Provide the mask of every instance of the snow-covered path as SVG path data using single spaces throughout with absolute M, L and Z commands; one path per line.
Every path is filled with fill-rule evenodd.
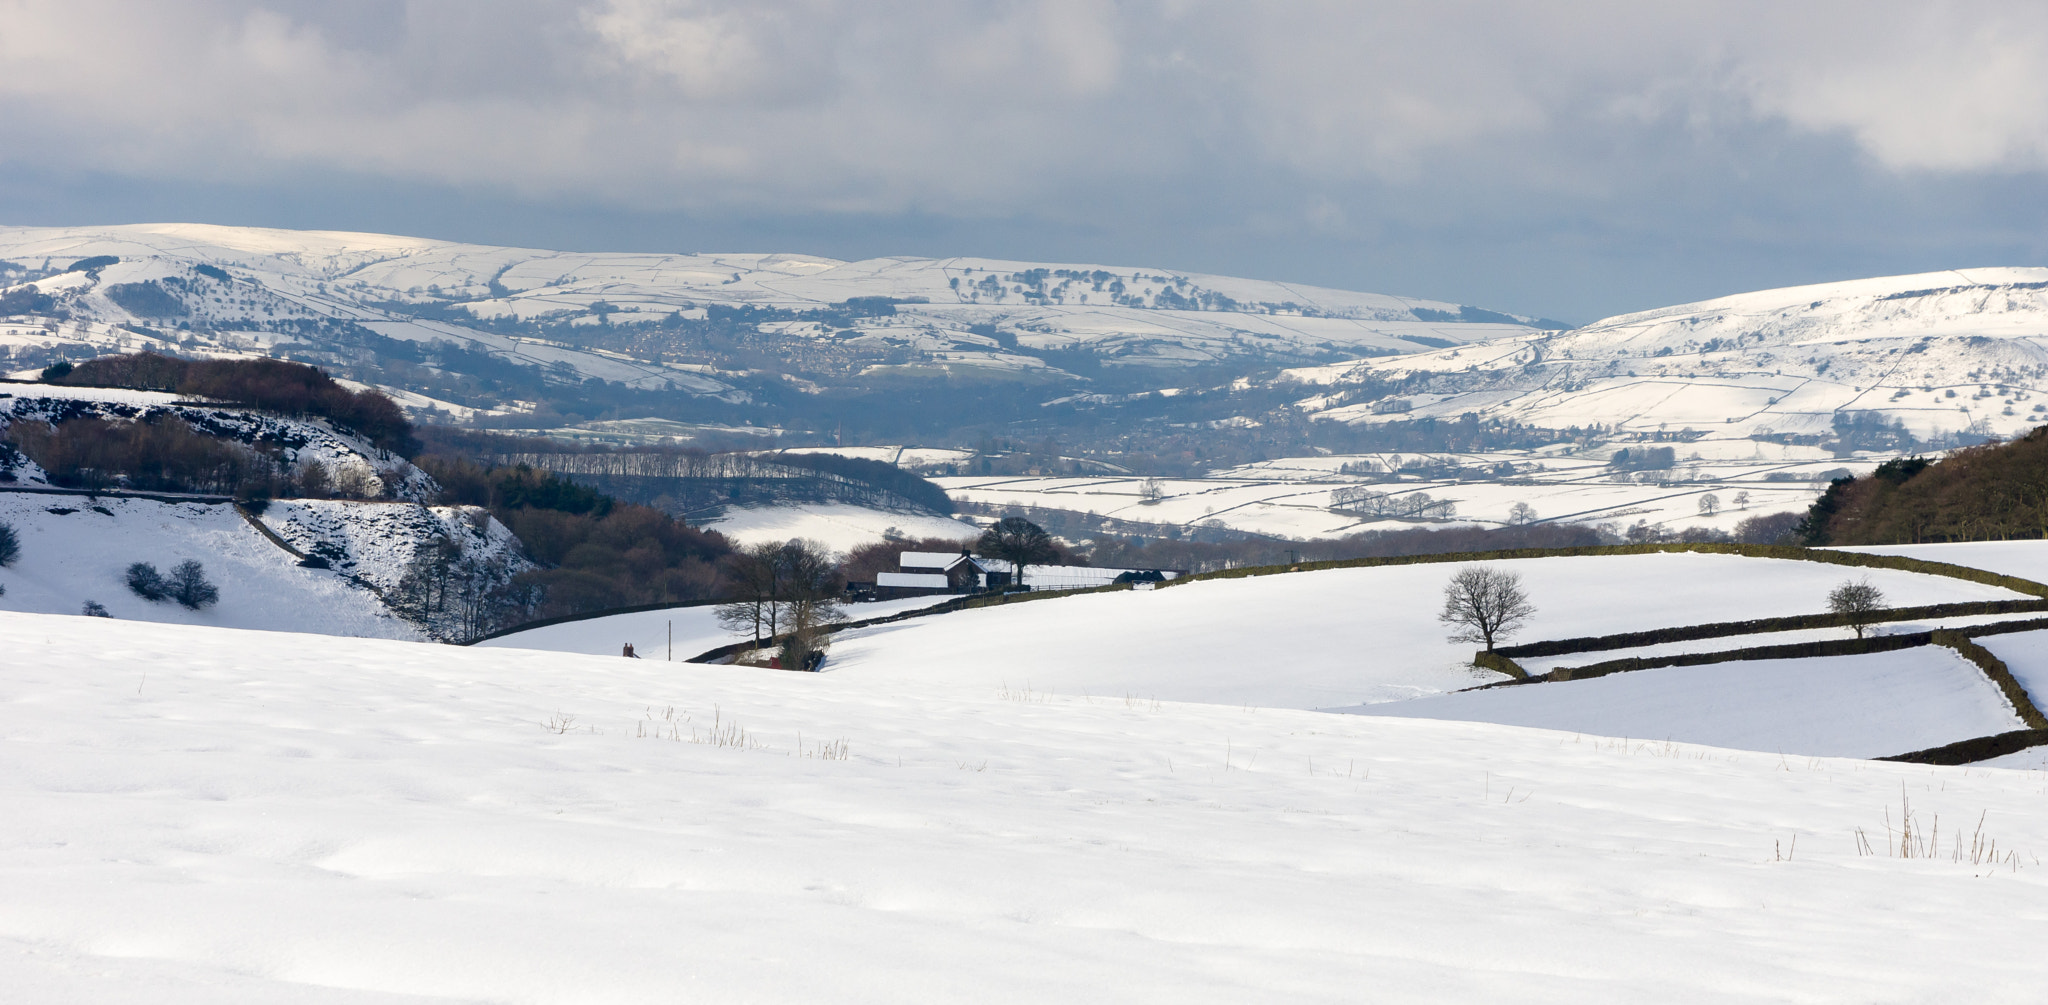
M 2047 913 L 2048 775 L 1752 754 L 1476 724 L 1038 695 L 1012 689 L 308 636 L 0 613 L 0 986 L 19 1001 L 298 1001 L 1393 1002 L 2037 1001 L 2043 970 L 2036 943 Z M 1977 825 L 2020 855 L 2018 870 L 1856 854 L 1857 827 L 1881 850 L 1904 799 L 1944 836 Z

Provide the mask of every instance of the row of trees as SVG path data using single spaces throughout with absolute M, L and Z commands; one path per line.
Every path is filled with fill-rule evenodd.
M 1426 493 L 1388 493 L 1374 490 L 1353 484 L 1332 491 L 1330 508 L 1337 511 L 1372 517 L 1396 517 L 1422 519 L 1448 519 L 1456 516 L 1456 503 L 1450 500 L 1436 500 Z
M 406 456 L 420 449 L 411 425 L 398 405 L 376 390 L 351 391 L 314 366 L 275 359 L 191 360 L 148 352 L 99 358 L 65 368 L 63 372 L 46 371 L 46 379 L 58 384 L 159 390 L 253 406 L 286 415 L 319 417 L 362 435 L 378 447 Z

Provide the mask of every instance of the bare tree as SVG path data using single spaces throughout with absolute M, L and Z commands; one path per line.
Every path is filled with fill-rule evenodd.
M 1046 564 L 1057 559 L 1058 552 L 1047 532 L 1034 523 L 1022 517 L 1004 517 L 983 533 L 976 546 L 977 553 L 983 557 L 1007 561 L 1011 564 L 1015 574 L 1015 585 L 1022 586 L 1025 582 L 1025 569 L 1032 564 Z
M 1141 503 L 1145 505 L 1153 505 L 1163 500 L 1165 496 L 1164 486 L 1161 480 L 1155 477 L 1147 479 L 1141 483 L 1140 492 Z
M 1738 491 L 1733 498 L 1733 502 L 1737 509 L 1742 510 L 1747 510 L 1750 499 L 1750 494 L 1745 490 L 1743 491 Z
M 1887 607 L 1881 591 L 1865 578 L 1857 581 L 1845 581 L 1828 595 L 1828 605 L 1830 612 L 1844 616 L 1858 639 L 1862 639 L 1868 626 L 1876 620 L 1876 615 Z
M 1698 501 L 1698 511 L 1701 516 L 1713 517 L 1720 511 L 1720 499 L 1713 493 L 1705 493 Z
M 1459 570 L 1444 588 L 1445 603 L 1438 620 L 1454 627 L 1449 641 L 1483 643 L 1487 651 L 1492 651 L 1496 641 L 1518 630 L 1536 611 L 1521 588 L 1519 574 L 1484 566 L 1472 566 Z
M 786 633 L 781 654 L 782 668 L 800 671 L 814 669 L 814 658 L 821 657 L 828 644 L 826 626 L 841 619 L 843 613 L 838 598 L 840 587 L 835 556 L 826 546 L 814 541 L 791 540 L 782 547 L 780 556 L 784 586 L 785 622 Z
M 810 669 L 814 654 L 826 649 L 824 627 L 841 618 L 836 556 L 826 546 L 813 541 L 792 540 L 783 543 L 763 542 L 744 549 L 729 559 L 737 599 L 719 606 L 714 613 L 721 627 L 734 633 L 751 632 L 757 648 L 779 637 L 782 641 L 781 664 L 788 669 Z
M 1538 519 L 1537 512 L 1527 502 L 1517 501 L 1509 510 L 1507 522 L 1511 525 L 1521 526 L 1533 523 Z
M 758 649 L 764 640 L 777 636 L 781 620 L 783 591 L 781 555 L 784 545 L 772 542 L 761 542 L 736 551 L 727 560 L 735 599 L 716 608 L 715 615 L 721 628 L 732 633 L 750 632 Z

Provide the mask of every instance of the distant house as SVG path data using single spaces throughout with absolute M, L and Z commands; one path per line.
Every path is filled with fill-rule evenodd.
M 986 563 L 964 550 L 957 554 L 941 552 L 902 552 L 899 556 L 899 572 L 879 572 L 872 589 L 875 599 L 888 599 L 946 593 L 969 593 L 1005 585 L 1009 580 L 1008 572 L 991 572 Z M 856 596 L 864 593 L 863 584 L 849 584 Z
M 899 571 L 878 573 L 875 583 L 848 583 L 848 591 L 855 600 L 891 599 L 940 594 L 963 594 L 1009 587 L 1014 580 L 1011 564 L 1003 560 L 977 558 L 964 549 L 957 554 L 946 552 L 900 552 Z M 1157 584 L 1185 574 L 1183 570 L 1134 570 L 1080 566 L 1034 565 L 1027 568 L 1025 585 L 1035 591 L 1085 589 L 1115 584 Z

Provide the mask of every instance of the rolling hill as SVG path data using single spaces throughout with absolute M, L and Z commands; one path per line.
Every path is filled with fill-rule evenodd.
M 1690 428 L 1714 438 L 1780 437 L 1816 442 L 1837 437 L 1846 416 L 1859 412 L 1927 441 L 1952 444 L 1958 434 L 2009 436 L 2048 421 L 2048 292 L 2048 268 L 1982 268 L 1768 290 L 1608 318 L 1571 331 L 1521 335 L 1480 346 L 1442 348 L 1399 358 L 1290 371 L 1299 380 L 1334 386 L 1368 378 L 1397 383 L 1404 409 L 1392 412 L 1379 400 L 1310 403 L 1319 419 L 1358 423 L 1471 413 L 1549 428 L 1601 425 L 1623 433 L 1650 433 Z
M 857 262 L 778 254 L 597 254 L 479 246 L 385 235 L 167 224 L 82 228 L 0 228 L 1 305 L 18 319 L 0 335 L 17 350 L 67 345 L 98 350 L 155 343 L 217 351 L 289 354 L 356 368 L 404 390 L 465 398 L 452 411 L 520 405 L 414 371 L 400 364 L 481 375 L 509 367 L 533 371 L 539 388 L 592 381 L 742 404 L 773 388 L 892 376 L 1036 384 L 1074 382 L 1081 368 L 1167 369 L 1355 359 L 1532 332 L 1542 322 L 1449 303 L 1156 269 L 988 260 L 891 258 Z

